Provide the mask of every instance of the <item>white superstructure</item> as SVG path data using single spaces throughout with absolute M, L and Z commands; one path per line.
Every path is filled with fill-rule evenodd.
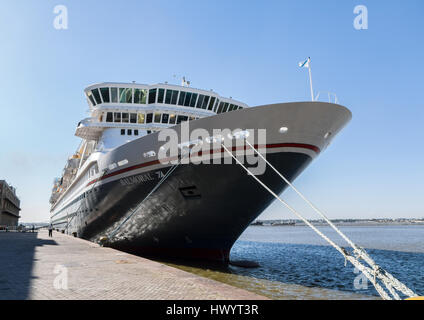
M 197 89 L 185 86 L 172 85 L 167 83 L 152 85 L 104 82 L 89 86 L 84 91 L 89 107 L 90 117 L 83 119 L 77 124 L 75 135 L 83 139 L 76 153 L 68 159 L 61 178 L 55 178 L 51 198 L 52 210 L 58 205 L 67 193 L 74 194 L 69 189 L 75 189 L 77 180 L 84 181 L 99 174 L 97 166 L 93 166 L 87 170 L 87 166 L 101 153 L 107 152 L 133 140 L 162 129 L 176 125 L 184 121 L 191 121 L 221 113 L 230 112 L 248 107 L 247 105 L 231 98 L 222 97 L 215 92 Z M 81 175 L 87 175 L 86 180 Z

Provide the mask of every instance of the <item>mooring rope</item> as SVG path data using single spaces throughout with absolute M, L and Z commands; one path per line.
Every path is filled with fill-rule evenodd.
M 221 144 L 225 151 L 229 153 L 233 159 L 263 187 L 270 193 L 280 202 L 298 217 L 307 225 L 343 255 L 346 261 L 348 261 L 364 274 L 368 280 L 372 283 L 382 298 L 386 300 L 391 300 L 393 299 L 400 300 L 400 297 L 395 290 L 395 289 L 401 292 L 405 295 L 409 297 L 417 296 L 412 290 L 395 278 L 389 273 L 378 266 L 368 255 L 364 249 L 360 248 L 355 244 L 345 235 L 318 209 L 277 170 L 245 139 L 246 143 L 288 184 L 304 200 L 318 213 L 322 216 L 329 225 L 344 239 L 351 245 L 354 250 L 356 257 L 353 256 L 344 249 L 339 246 L 326 236 L 296 210 L 283 200 L 257 177 L 234 156 L 223 143 Z M 392 296 L 392 297 L 385 291 L 377 281 L 379 278 Z M 369 267 L 363 265 L 357 258 L 361 258 L 371 266 Z

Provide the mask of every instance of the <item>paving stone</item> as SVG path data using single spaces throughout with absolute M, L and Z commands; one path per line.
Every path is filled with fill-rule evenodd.
M 243 300 L 262 299 L 266 298 L 247 291 L 205 278 L 150 260 L 118 251 L 110 248 L 104 248 L 90 242 L 55 232 L 50 239 L 47 232 L 42 230 L 37 233 L 0 233 L 0 299 L 33 299 L 37 300 L 56 299 L 60 300 L 79 299 L 120 299 L 153 300 L 184 299 Z

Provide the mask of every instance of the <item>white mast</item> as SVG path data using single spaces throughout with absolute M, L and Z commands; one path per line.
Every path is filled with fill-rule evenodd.
M 312 80 L 311 69 L 311 60 L 309 56 L 308 61 L 309 77 L 310 82 L 311 98 L 313 102 L 314 100 L 314 96 Z
M 311 94 L 311 98 L 313 102 L 315 100 L 314 95 L 312 79 L 311 68 L 311 59 L 309 56 L 308 59 L 306 61 L 302 62 L 299 63 L 299 67 L 303 67 L 308 68 L 309 74 L 310 88 Z

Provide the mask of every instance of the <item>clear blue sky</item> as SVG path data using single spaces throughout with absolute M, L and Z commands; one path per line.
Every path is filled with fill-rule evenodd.
M 0 95 L 0 176 L 16 186 L 22 201 L 22 221 L 48 220 L 49 214 L 49 199 L 53 178 L 60 174 L 67 158 L 78 145 L 78 139 L 73 135 L 77 122 L 86 116 L 87 107 L 83 94 L 83 88 L 95 82 L 110 81 L 149 83 L 173 81 L 172 74 L 187 76 L 194 87 L 214 90 L 225 96 L 231 96 L 252 106 L 269 103 L 310 100 L 306 69 L 298 69 L 298 62 L 311 55 L 315 90 L 336 92 L 340 101 L 353 112 L 353 120 L 331 145 L 296 181 L 296 185 L 332 218 L 403 217 L 424 217 L 424 103 L 423 98 L 424 4 L 423 0 L 391 1 L 310 0 L 299 1 L 155 1 L 9 0 L 0 3 Z M 369 12 L 369 29 L 360 31 L 353 29 L 354 6 L 365 4 Z M 68 6 L 69 30 L 53 29 L 53 7 L 62 4 Z M 291 218 L 290 213 L 274 204 L 260 218 Z M 300 208 L 304 208 L 289 191 L 283 196 Z

